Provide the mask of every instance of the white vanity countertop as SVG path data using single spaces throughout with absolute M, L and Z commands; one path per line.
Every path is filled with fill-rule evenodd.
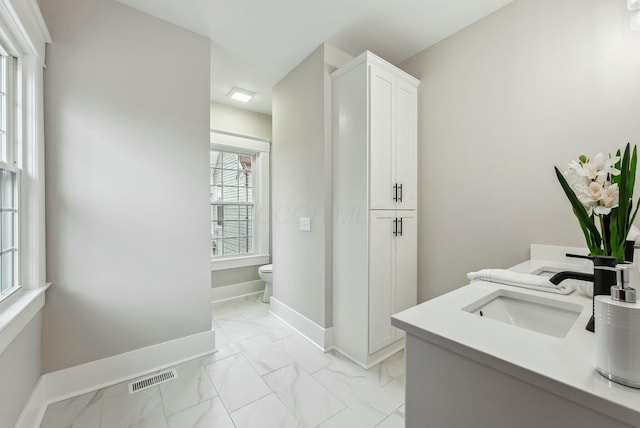
M 392 324 L 412 335 L 473 359 L 488 366 L 595 410 L 635 426 L 640 426 L 640 389 L 633 389 L 608 381 L 596 371 L 595 335 L 584 329 L 592 313 L 592 299 L 577 291 L 569 295 L 560 295 L 476 280 L 470 284 L 392 316 Z M 566 337 L 557 338 L 476 315 L 461 309 L 500 289 L 583 305 L 583 310 Z M 585 266 L 584 260 L 564 258 L 566 251 L 584 254 L 584 250 L 532 245 L 531 254 L 532 259 L 510 269 L 514 271 L 530 273 L 544 266 L 566 270 L 583 270 Z

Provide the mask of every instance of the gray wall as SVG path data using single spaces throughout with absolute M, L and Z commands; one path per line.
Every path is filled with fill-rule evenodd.
M 211 329 L 208 182 L 209 114 L 209 43 L 206 39 L 111 0 L 42 0 L 40 5 L 55 42 L 47 47 L 47 68 L 45 72 L 45 123 L 47 159 L 47 274 L 52 284 L 43 313 L 43 368 L 45 372 L 87 362 Z
M 243 109 L 228 105 L 216 102 L 211 102 L 210 109 L 210 125 L 212 129 L 271 141 L 272 137 L 272 117 L 268 115 Z M 217 287 L 231 285 L 260 279 L 258 273 L 258 266 L 249 266 L 240 268 L 215 271 L 211 272 L 211 287 Z
M 260 280 L 258 272 L 259 266 L 247 266 L 238 268 L 219 270 L 211 272 L 211 286 L 212 288 L 236 284 L 258 280 Z
M 402 68 L 422 81 L 419 94 L 419 299 L 423 301 L 465 284 L 467 272 L 487 267 L 505 268 L 527 259 L 529 243 L 585 246 L 578 224 L 554 174 L 553 165 L 566 169 L 566 163 L 584 153 L 611 152 L 629 142 L 640 145 L 640 123 L 638 116 L 640 93 L 640 32 L 629 32 L 629 15 L 624 1 L 594 0 L 518 0 L 513 3 L 401 64 Z
M 350 58 L 346 53 L 328 45 L 321 45 L 276 85 L 273 90 L 272 198 L 272 251 L 274 267 L 274 278 L 273 289 L 274 297 L 322 327 L 332 326 L 331 275 L 331 257 L 332 209 L 331 177 L 332 167 L 330 107 L 330 72 Z M 303 232 L 298 229 L 300 217 L 311 217 L 311 232 Z
M 211 102 L 210 107 L 210 123 L 211 129 L 219 130 L 251 137 L 258 138 L 271 141 L 272 135 L 272 116 L 216 102 Z
M 0 393 L 0 426 L 5 427 L 14 426 L 41 373 L 40 357 L 41 353 L 41 315 L 37 314 L 25 327 L 21 332 L 0 355 Z

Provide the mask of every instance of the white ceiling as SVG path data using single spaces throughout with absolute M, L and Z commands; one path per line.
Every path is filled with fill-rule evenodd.
M 395 64 L 399 63 L 514 0 L 243 0 L 117 0 L 122 3 L 205 36 L 212 41 L 212 74 L 211 99 L 217 101 L 264 113 L 271 114 L 271 88 L 283 77 L 323 42 L 327 42 L 353 55 L 369 50 Z M 255 98 L 247 104 L 236 103 L 225 96 L 234 85 L 257 93 Z

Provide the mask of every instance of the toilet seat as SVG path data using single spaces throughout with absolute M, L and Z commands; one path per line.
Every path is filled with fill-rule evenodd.
M 264 265 L 259 267 L 259 272 L 264 273 L 272 273 L 273 269 L 273 265 L 271 264 L 267 264 L 269 265 Z

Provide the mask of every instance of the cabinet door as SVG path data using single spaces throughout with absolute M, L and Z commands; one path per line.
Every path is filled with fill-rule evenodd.
M 370 211 L 369 238 L 369 352 L 373 353 L 392 343 L 396 340 L 396 333 L 390 322 L 390 318 L 396 305 L 394 289 L 395 267 L 393 261 L 395 255 L 394 245 L 395 215 L 394 211 L 379 210 L 381 211 Z
M 396 110 L 395 114 L 396 122 L 396 145 L 395 149 L 396 153 L 396 181 L 401 188 L 399 192 L 400 199 L 395 206 L 399 209 L 417 209 L 417 93 L 417 88 L 399 79 L 397 83 L 396 100 Z
M 396 172 L 395 167 L 395 151 L 394 147 L 395 125 L 393 116 L 395 97 L 395 77 L 391 74 L 372 65 L 369 68 L 369 175 L 370 209 L 395 209 L 394 190 Z
M 396 215 L 401 221 L 398 226 L 399 232 L 395 240 L 395 309 L 392 313 L 396 313 L 414 306 L 417 304 L 417 223 L 415 211 L 397 211 Z M 396 340 L 402 338 L 404 334 L 403 330 L 396 329 Z

